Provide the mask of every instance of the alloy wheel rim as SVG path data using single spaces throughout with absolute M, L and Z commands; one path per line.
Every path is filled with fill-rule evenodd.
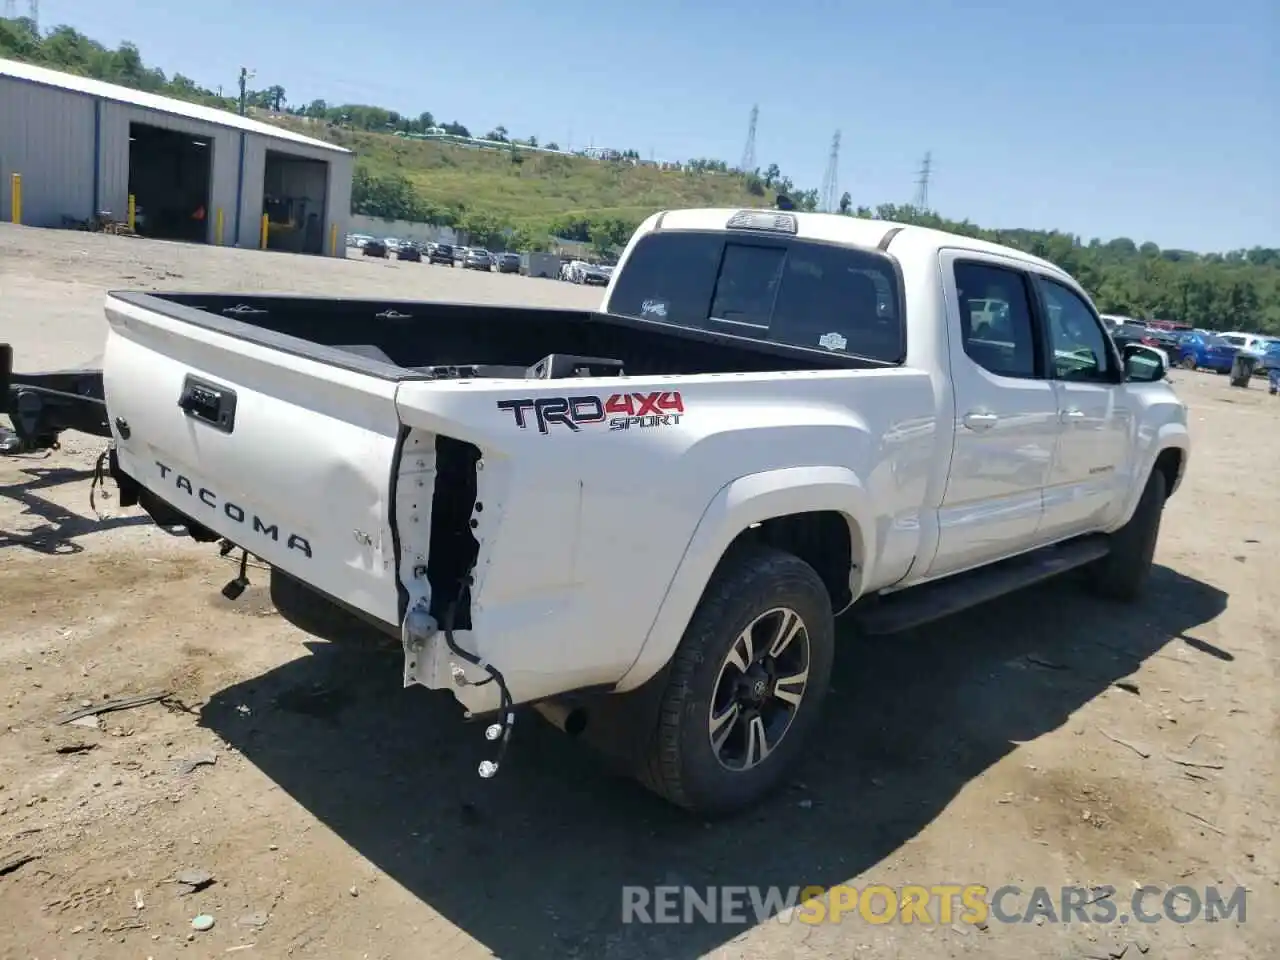
M 733 772 L 746 772 L 762 764 L 777 748 L 790 729 L 807 690 L 811 653 L 810 637 L 804 619 L 791 608 L 777 607 L 760 614 L 738 635 L 721 664 L 714 686 L 708 718 L 708 733 L 713 753 L 721 766 Z

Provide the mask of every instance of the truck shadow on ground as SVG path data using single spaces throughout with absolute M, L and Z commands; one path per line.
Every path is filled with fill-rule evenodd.
M 21 533 L 0 529 L 0 548 L 16 546 L 51 555 L 74 554 L 85 549 L 76 539 L 86 535 L 120 527 L 135 526 L 150 523 L 150 518 L 140 514 L 99 519 L 93 516 L 80 514 L 38 495 L 35 491 L 91 478 L 95 472 L 91 469 L 82 469 L 51 467 L 31 467 L 21 469 L 30 479 L 15 483 L 0 485 L 0 497 L 7 498 L 21 505 L 24 514 L 36 516 L 43 522 Z M 89 504 L 86 498 L 85 507 L 88 513 Z
M 1025 742 L 1061 726 L 1075 710 L 1137 669 L 1144 660 L 1226 609 L 1224 592 L 1157 566 L 1144 604 L 1131 609 L 1091 600 L 1073 582 L 1049 582 L 908 635 L 839 651 L 824 725 L 790 788 L 737 820 L 711 825 L 688 817 L 604 769 L 587 750 L 529 714 L 521 717 L 505 766 L 493 782 L 476 777 L 477 762 L 490 755 L 479 724 L 464 724 L 451 696 L 416 689 L 400 693 L 400 651 L 359 644 L 311 642 L 311 655 L 218 693 L 204 708 L 201 719 L 330 828 L 401 885 L 501 958 L 697 956 L 723 945 L 745 928 L 726 924 L 650 926 L 621 923 L 623 885 L 720 884 L 797 887 L 836 884 L 873 867 L 932 821 L 967 783 Z M 1194 650 L 1230 662 L 1232 655 L 1198 640 Z

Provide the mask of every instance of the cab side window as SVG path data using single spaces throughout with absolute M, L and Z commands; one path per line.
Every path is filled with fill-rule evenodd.
M 965 352 L 973 361 L 989 372 L 1000 376 L 1030 379 L 1040 377 L 1028 279 L 1022 272 L 989 264 L 957 260 L 954 270 L 960 313 L 962 341 Z
M 1110 338 L 1084 300 L 1076 293 L 1064 285 L 1042 277 L 1039 282 L 1046 312 L 1046 318 L 1053 358 L 1053 374 L 1057 379 L 1080 382 L 1115 382 L 1117 369 Z

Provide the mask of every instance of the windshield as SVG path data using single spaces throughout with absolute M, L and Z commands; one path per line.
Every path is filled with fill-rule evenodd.
M 905 339 L 895 268 L 888 256 L 875 252 L 772 235 L 762 236 L 723 232 L 668 231 L 649 234 L 637 242 L 617 278 L 607 309 L 612 313 L 895 363 L 904 359 Z
M 1217 347 L 1232 346 L 1228 341 L 1221 337 L 1213 335 L 1202 335 L 1203 342 L 1206 346 Z

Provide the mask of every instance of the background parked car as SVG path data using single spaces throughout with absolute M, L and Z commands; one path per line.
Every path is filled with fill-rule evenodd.
M 1268 338 L 1262 335 L 1245 333 L 1236 331 L 1230 331 L 1220 334 L 1221 338 L 1245 352 L 1260 357 L 1266 352 Z
M 1280 369 L 1280 339 L 1268 337 L 1260 349 L 1261 353 L 1257 370 L 1262 371 L 1268 371 L 1272 369 Z
M 364 256 L 369 256 L 381 258 L 387 258 L 388 254 L 388 248 L 384 242 L 375 238 L 369 237 L 363 244 L 361 248 Z
M 1189 370 L 1206 369 L 1223 374 L 1229 372 L 1239 348 L 1220 337 L 1209 333 L 1193 332 L 1184 336 L 1178 346 L 1177 365 Z
M 462 265 L 464 269 L 468 269 L 479 270 L 488 272 L 491 268 L 492 262 L 490 255 L 486 249 L 473 247 L 467 249 Z
M 1280 371 L 1280 340 L 1273 340 L 1260 361 L 1259 366 L 1266 370 L 1269 374 L 1273 371 Z M 1278 386 L 1273 380 L 1272 387 L 1273 393 Z
M 411 241 L 403 241 L 396 250 L 396 256 L 398 260 L 421 263 L 422 259 L 421 251 L 415 243 Z
M 433 243 L 430 247 L 428 253 L 428 260 L 429 264 L 441 264 L 447 266 L 453 266 L 455 255 L 453 246 L 446 243 Z
M 520 273 L 521 259 L 518 253 L 505 252 L 497 255 L 496 260 L 496 265 L 498 273 Z

